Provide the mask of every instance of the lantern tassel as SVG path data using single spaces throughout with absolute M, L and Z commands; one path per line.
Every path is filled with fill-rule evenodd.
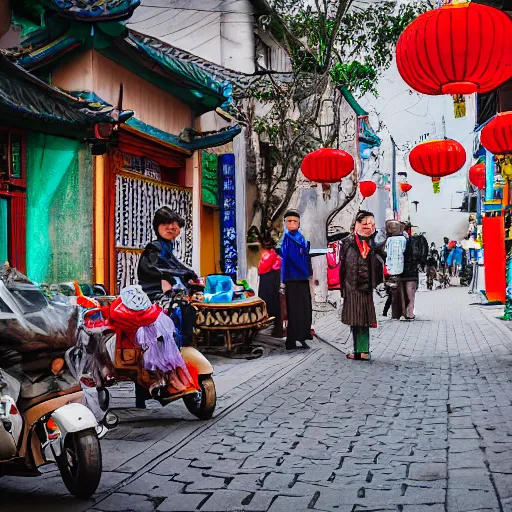
M 440 193 L 440 178 L 432 178 L 432 182 L 433 188 L 434 193 L 436 194 Z
M 454 117 L 457 118 L 464 118 L 466 115 L 466 105 L 465 96 L 461 94 L 454 94 L 453 96 L 454 110 Z

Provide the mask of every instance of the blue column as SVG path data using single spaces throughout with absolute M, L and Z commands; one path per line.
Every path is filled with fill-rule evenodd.
M 493 158 L 493 154 L 486 150 L 486 179 L 485 200 L 490 201 L 494 199 L 494 174 L 495 166 Z
M 223 272 L 236 278 L 237 268 L 237 244 L 236 221 L 236 195 L 235 172 L 235 156 L 232 154 L 224 154 L 219 157 L 221 177 L 220 183 L 221 245 L 221 267 Z

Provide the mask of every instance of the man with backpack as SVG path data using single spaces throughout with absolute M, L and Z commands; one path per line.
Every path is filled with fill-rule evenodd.
M 428 243 L 424 235 L 420 234 L 411 237 L 408 241 L 404 255 L 404 270 L 401 276 L 401 280 L 405 282 L 406 298 L 407 303 L 405 317 L 406 320 L 414 320 L 415 316 L 414 313 L 415 297 L 418 285 L 419 275 L 419 269 L 426 266 L 429 250 Z M 408 232 L 410 229 L 410 224 L 405 228 Z

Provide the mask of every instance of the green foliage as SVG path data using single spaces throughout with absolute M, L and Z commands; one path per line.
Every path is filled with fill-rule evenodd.
M 290 56 L 293 74 L 273 76 L 271 72 L 264 77 L 265 86 L 249 91 L 238 105 L 242 119 L 259 137 L 260 145 L 268 148 L 265 156 L 258 161 L 258 149 L 253 146 L 253 138 L 248 139 L 248 164 L 252 181 L 257 187 L 258 193 L 254 208 L 261 213 L 261 232 L 265 233 L 286 209 L 296 189 L 297 178 L 304 155 L 321 147 L 337 147 L 340 142 L 340 118 L 341 96 L 336 90 L 337 85 L 359 95 L 369 92 L 377 94 L 376 85 L 380 75 L 391 64 L 395 45 L 404 28 L 420 13 L 431 6 L 421 0 L 412 4 L 400 5 L 394 0 L 269 0 L 274 14 L 260 18 L 260 22 L 287 50 Z M 354 183 L 353 190 L 345 196 L 344 206 L 354 197 L 356 188 Z M 259 101 L 261 107 L 257 111 L 248 99 Z
M 358 90 L 361 95 L 367 92 L 371 92 L 377 95 L 377 92 L 374 86 L 378 76 L 378 72 L 372 64 L 363 64 L 356 60 L 346 64 L 337 61 L 332 67 L 330 72 L 331 77 L 336 85 L 344 86 L 351 90 Z
M 344 86 L 353 92 L 359 92 L 363 94 L 368 91 L 375 92 L 375 85 L 381 71 L 387 68 L 391 63 L 393 50 L 400 35 L 408 24 L 419 14 L 430 8 L 429 4 L 421 0 L 415 3 L 397 6 L 397 1 L 360 2 L 365 7 L 358 7 L 358 2 L 346 2 L 347 10 L 342 14 L 341 23 L 337 23 L 338 7 L 342 0 L 323 3 L 325 9 L 319 9 L 303 2 L 302 8 L 297 9 L 297 1 L 292 9 L 288 2 L 277 1 L 274 6 L 276 13 L 280 15 L 292 36 L 287 38 L 295 71 L 312 73 L 327 69 L 331 71 L 331 75 L 338 85 Z
M 219 191 L 218 168 L 218 156 L 204 151 L 202 153 L 202 200 L 203 202 L 211 205 L 218 206 L 219 202 Z

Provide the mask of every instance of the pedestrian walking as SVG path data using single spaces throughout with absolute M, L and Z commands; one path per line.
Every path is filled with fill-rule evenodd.
M 438 257 L 438 252 L 434 242 L 432 242 L 427 260 L 426 277 L 427 275 L 427 289 L 432 291 L 433 287 L 434 281 L 437 275 Z
M 309 280 L 312 274 L 311 264 L 309 255 L 310 245 L 300 231 L 300 213 L 295 210 L 289 210 L 284 214 L 285 231 L 275 251 L 282 257 L 281 276 L 281 287 L 285 288 L 286 304 L 288 319 L 286 350 L 293 350 L 299 348 L 310 349 L 305 340 L 311 339 L 312 309 Z
M 280 294 L 281 271 L 282 261 L 281 257 L 277 254 L 274 248 L 275 242 L 270 238 L 261 241 L 262 249 L 262 254 L 258 268 L 259 280 L 258 296 L 265 301 L 267 307 L 267 311 L 270 317 L 274 317 L 274 324 L 271 336 L 278 338 L 283 338 L 283 322 L 281 313 Z
M 385 246 L 387 271 L 390 276 L 398 276 L 403 272 L 404 266 L 404 254 L 407 244 L 407 238 L 402 234 L 401 225 L 399 221 L 392 220 L 386 222 L 386 227 L 388 234 Z
M 453 255 L 452 264 L 452 275 L 456 276 L 457 277 L 459 276 L 463 261 L 463 249 L 461 244 L 457 243 L 456 247 L 453 249 L 451 255 Z
M 443 275 L 444 274 L 446 273 L 448 266 L 447 262 L 451 250 L 449 247 L 449 239 L 448 237 L 444 237 L 443 242 L 444 242 L 441 248 L 440 255 L 440 264 Z
M 386 286 L 389 295 L 384 308 L 383 315 L 386 316 L 390 306 L 392 308 L 392 318 L 398 319 L 404 314 L 405 310 L 404 287 L 399 278 L 403 271 L 404 265 L 404 254 L 407 244 L 407 238 L 403 231 L 403 226 L 401 222 L 394 220 L 387 220 L 386 227 L 387 238 L 385 247 L 386 257 L 386 270 L 388 275 L 386 278 Z
M 406 304 L 405 320 L 415 320 L 414 310 L 415 302 L 415 297 L 418 285 L 419 277 L 419 268 L 425 268 L 428 256 L 428 243 L 423 235 L 413 235 L 408 243 L 404 255 L 404 270 L 401 277 L 402 281 L 405 282 L 406 299 L 407 305 Z
M 369 327 L 377 327 L 377 322 L 373 297 L 373 289 L 379 284 L 383 282 L 383 264 L 384 250 L 382 246 L 378 247 L 374 244 L 375 228 L 375 219 L 371 212 L 363 210 L 357 213 L 353 233 L 341 241 L 340 256 L 341 263 L 340 270 L 341 293 L 343 298 L 342 315 L 342 322 L 351 327 L 355 352 L 346 356 L 350 359 L 370 359 L 369 338 Z M 378 259 L 378 253 L 382 257 Z
M 392 291 L 393 286 L 391 286 L 390 277 L 387 271 L 386 267 L 384 267 L 384 273 L 386 297 L 386 301 L 384 307 L 382 315 L 387 318 L 387 314 L 392 305 L 393 298 Z

